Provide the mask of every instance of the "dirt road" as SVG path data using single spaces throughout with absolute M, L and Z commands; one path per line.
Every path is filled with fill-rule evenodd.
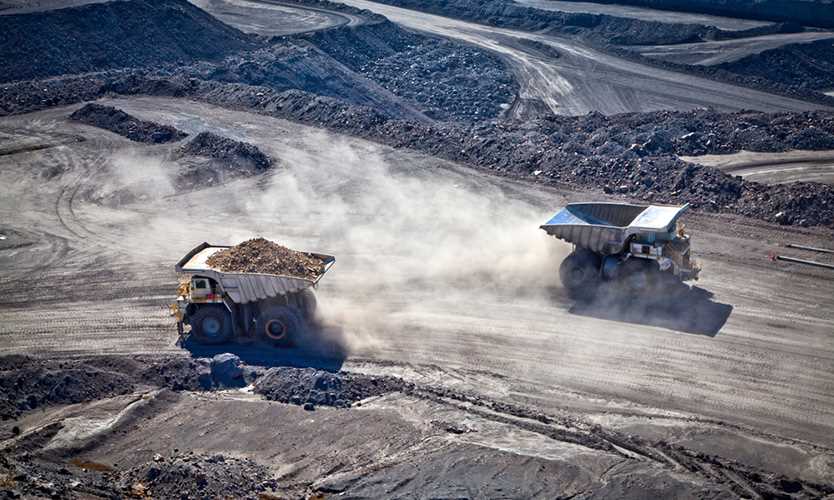
M 800 181 L 834 184 L 834 151 L 793 151 L 770 153 L 743 151 L 735 154 L 682 157 L 683 160 L 710 166 L 714 166 L 734 175 L 739 175 L 754 181 L 772 184 L 777 184 Z
M 648 21 L 677 24 L 700 24 L 716 27 L 723 30 L 739 30 L 748 29 L 769 24 L 768 22 L 695 13 L 671 11 L 635 6 L 575 1 L 551 0 L 515 0 L 516 3 L 533 8 L 575 13 L 582 13 L 603 14 L 618 17 L 633 18 Z
M 222 21 L 245 32 L 268 36 L 280 36 L 306 32 L 317 31 L 344 25 L 358 25 L 364 21 L 358 16 L 311 7 L 300 8 L 296 5 L 288 4 L 276 1 L 224 0 L 189 0 L 195 5 L 208 12 Z
M 637 46 L 631 48 L 647 57 L 678 63 L 707 66 L 733 62 L 748 56 L 791 44 L 807 43 L 834 38 L 834 33 L 827 31 L 810 31 L 798 33 L 778 34 L 719 41 L 713 41 L 685 44 L 646 46 Z
M 504 56 L 514 70 L 521 86 L 520 100 L 533 99 L 543 101 L 554 113 L 574 115 L 597 111 L 607 114 L 635 111 L 649 111 L 665 109 L 687 110 L 702 107 L 709 107 L 723 111 L 746 109 L 772 111 L 821 109 L 819 105 L 689 75 L 642 65 L 600 52 L 572 39 L 497 28 L 452 19 L 363 0 L 340 0 L 345 4 L 379 13 L 408 28 L 463 41 L 494 51 Z M 555 58 L 543 52 L 540 47 L 530 45 L 530 41 L 537 42 L 558 52 L 561 57 Z
M 537 228 L 562 202 L 593 196 L 492 177 L 423 155 L 391 149 L 280 120 L 178 100 L 141 98 L 107 101 L 133 115 L 193 133 L 207 129 L 255 144 L 285 165 L 269 177 L 240 180 L 185 194 L 174 193 L 170 178 L 178 166 L 163 159 L 166 146 L 138 146 L 108 132 L 65 121 L 75 107 L 0 119 L 4 154 L 0 156 L 0 183 L 6 190 L 0 202 L 0 343 L 3 351 L 60 356 L 115 353 L 144 354 L 184 353 L 174 345 L 175 329 L 165 312 L 176 282 L 172 269 L 175 261 L 198 242 L 235 242 L 257 234 L 299 248 L 334 253 L 339 261 L 322 283 L 319 300 L 330 328 L 346 338 L 351 351 L 342 368 L 450 386 L 534 406 L 547 413 L 581 412 L 589 421 L 706 451 L 814 480 L 834 481 L 834 275 L 769 261 L 766 254 L 788 241 L 831 248 L 832 234 L 810 229 L 782 228 L 736 217 L 691 215 L 686 221 L 704 269 L 696 289 L 669 302 L 610 299 L 584 308 L 567 299 L 557 284 L 556 267 L 568 248 Z

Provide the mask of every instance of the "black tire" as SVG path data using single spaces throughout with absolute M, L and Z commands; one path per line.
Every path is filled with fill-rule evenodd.
M 284 347 L 292 345 L 295 339 L 298 339 L 302 335 L 304 327 L 304 321 L 296 309 L 288 306 L 268 306 L 259 314 L 256 324 L 256 336 L 263 341 L 275 346 Z
M 231 317 L 229 313 L 223 306 L 215 305 L 205 305 L 198 308 L 195 314 L 188 319 L 191 326 L 191 334 L 199 343 L 206 344 L 221 344 L 229 341 L 232 336 L 233 331 Z
M 582 249 L 575 251 L 565 258 L 560 266 L 559 273 L 561 282 L 570 295 L 575 298 L 586 299 L 593 297 L 600 283 L 600 270 L 601 260 L 599 256 L 588 250 Z

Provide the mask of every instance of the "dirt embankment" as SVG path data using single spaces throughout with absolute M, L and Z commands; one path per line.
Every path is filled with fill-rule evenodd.
M 405 147 L 505 175 L 589 187 L 648 201 L 670 203 L 692 203 L 695 208 L 712 212 L 734 213 L 785 224 L 834 226 L 834 187 L 815 183 L 797 183 L 772 186 L 746 181 L 715 169 L 686 163 L 675 156 L 757 151 L 812 150 L 834 149 L 834 114 L 826 112 L 786 113 L 771 114 L 755 112 L 720 113 L 709 111 L 632 113 L 605 117 L 597 112 L 578 117 L 555 116 L 522 122 L 484 123 L 466 125 L 434 124 L 396 119 L 374 109 L 297 90 L 277 91 L 266 87 L 224 84 L 181 76 L 162 77 L 144 72 L 118 72 L 102 80 L 92 77 L 66 78 L 64 86 L 53 80 L 46 93 L 30 84 L 16 86 L 6 102 L 24 101 L 29 105 L 44 107 L 37 102 L 46 94 L 55 101 L 76 100 L 73 89 L 96 89 L 95 94 L 150 95 L 188 97 L 224 107 L 239 108 L 322 127 L 397 147 Z
M 716 68 L 746 77 L 759 78 L 774 82 L 791 87 L 821 91 L 826 91 L 834 88 L 834 40 L 821 40 L 816 42 L 799 44 L 792 44 L 745 57 L 736 61 L 720 64 Z
M 179 141 L 188 135 L 173 127 L 140 120 L 116 108 L 92 103 L 84 106 L 70 115 L 70 119 L 111 131 L 137 142 L 156 144 Z
M 128 67 L 156 66 L 168 63 L 179 63 L 202 59 L 218 59 L 230 53 L 255 47 L 257 43 L 254 38 L 226 25 L 184 0 L 129 0 L 116 2 L 98 3 L 37 13 L 0 16 L 0 81 L 5 82 Z
M 244 405 L 234 401 L 236 391 L 195 396 L 194 391 L 212 391 L 254 383 L 254 391 L 269 400 L 289 403 L 313 412 L 318 405 L 334 407 L 315 416 L 323 427 L 287 426 L 295 432 L 325 432 L 337 422 L 359 419 L 361 425 L 378 426 L 397 440 L 400 433 L 416 431 L 411 427 L 388 428 L 373 408 L 346 419 L 334 413 L 351 412 L 358 401 L 397 392 L 421 404 L 436 405 L 445 412 L 460 412 L 463 422 L 432 420 L 422 424 L 452 435 L 475 433 L 486 423 L 537 436 L 542 442 L 570 443 L 626 464 L 652 463 L 654 478 L 672 472 L 697 483 L 701 489 L 736 495 L 772 498 L 818 498 L 834 493 L 834 487 L 787 477 L 713 455 L 708 455 L 662 441 L 654 442 L 565 415 L 548 415 L 531 408 L 438 386 L 413 383 L 394 377 L 381 377 L 345 372 L 330 372 L 312 368 L 246 366 L 236 356 L 226 353 L 210 359 L 160 358 L 149 359 L 114 357 L 54 361 L 17 356 L 0 357 L 0 385 L 3 398 L 16 402 L 47 391 L 18 381 L 46 372 L 91 390 L 76 398 L 54 397 L 36 408 L 53 412 L 46 425 L 41 425 L 34 406 L 8 417 L 26 417 L 17 422 L 1 422 L 0 483 L 7 492 L 28 497 L 167 497 L 186 494 L 199 498 L 268 498 L 282 491 L 315 491 L 314 481 L 282 474 L 253 459 L 208 452 L 185 451 L 171 444 L 146 448 L 142 436 L 147 437 L 149 421 L 166 426 L 171 405 L 186 400 L 189 416 L 177 411 L 179 421 L 167 428 L 166 442 L 183 443 L 183 436 L 198 431 L 209 450 L 235 435 L 237 418 L 253 420 L 250 412 L 265 408 L 251 398 Z M 93 461 L 127 441 L 145 456 L 127 464 Z M 100 426 L 103 407 L 126 414 L 122 421 L 91 435 L 74 431 L 61 435 L 63 427 Z M 82 372 L 104 372 L 120 377 L 121 393 L 87 383 Z M 360 464 L 363 476 L 370 470 L 395 472 L 398 461 L 375 453 Z M 588 484 L 588 492 L 604 493 L 608 480 Z M 73 407 L 67 415 L 56 404 L 97 402 L 85 407 Z M 224 408 L 223 420 L 213 421 L 212 408 Z M 435 479 L 459 483 L 459 476 L 440 475 Z M 642 485 L 629 482 L 622 485 L 628 491 L 642 489 Z M 105 402 L 104 397 L 128 393 L 132 394 Z M 431 461 L 420 455 L 421 466 L 431 467 Z M 341 464 L 337 471 L 350 473 L 352 468 Z M 522 480 L 512 473 L 509 481 Z
M 157 4 L 141 0 L 131 0 L 126 2 L 95 4 L 49 12 L 0 17 L 0 28 L 7 17 L 20 18 L 20 24 L 36 26 L 32 30 L 18 33 L 19 43 L 0 38 L 0 65 L 9 64 L 7 80 L 25 80 L 65 74 L 151 66 L 150 72 L 169 77 L 179 76 L 225 83 L 263 86 L 279 91 L 297 89 L 344 100 L 353 104 L 371 106 L 393 117 L 416 119 L 466 120 L 492 118 L 502 113 L 502 104 L 511 103 L 517 91 L 517 85 L 503 61 L 488 52 L 463 44 L 409 32 L 372 13 L 351 13 L 369 19 L 362 25 L 341 27 L 309 35 L 296 35 L 265 40 L 240 33 L 186 2 L 170 0 Z M 30 106 L 49 106 L 60 102 L 50 93 L 48 80 L 33 84 L 42 94 L 30 96 L 34 102 L 20 96 L 0 99 L 0 108 L 19 111 Z M 36 47 L 46 43 L 58 43 L 66 37 L 73 39 L 54 49 L 18 51 L 14 46 Z M 117 14 L 130 20 L 131 33 L 142 33 L 148 36 L 125 36 Z M 42 51 L 63 59 L 43 66 Z M 183 19 L 165 17 L 168 10 L 176 10 L 181 2 L 188 6 L 176 12 Z M 74 88 L 82 100 L 90 98 L 90 89 Z M 163 36 L 155 33 L 167 23 L 177 23 Z M 100 73 L 92 78 L 100 82 L 108 76 Z M 75 38 L 97 41 L 89 46 Z M 316 6 L 333 7 L 322 2 L 309 2 Z M 126 12 L 111 12 L 114 4 Z M 54 33 L 46 28 L 57 24 Z M 99 19 L 92 27 L 90 19 Z
M 316 32 L 305 37 L 318 48 L 356 72 L 374 81 L 389 91 L 411 103 L 432 119 L 473 121 L 499 116 L 502 112 L 502 106 L 512 102 L 518 90 L 518 85 L 501 59 L 493 54 L 468 45 L 440 38 L 431 37 L 404 30 L 392 22 L 385 20 L 353 29 L 343 28 Z

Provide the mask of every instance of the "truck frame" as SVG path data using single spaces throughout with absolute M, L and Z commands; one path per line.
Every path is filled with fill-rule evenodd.
M 335 262 L 335 257 L 323 254 L 310 253 L 324 262 L 323 271 L 314 279 L 309 279 L 271 274 L 231 272 L 223 272 L 208 265 L 206 261 L 212 254 L 231 247 L 220 245 L 214 245 L 204 242 L 187 253 L 174 267 L 181 279 L 176 301 L 172 306 L 172 311 L 177 320 L 178 332 L 181 338 L 185 336 L 185 325 L 190 326 L 190 336 L 202 344 L 220 344 L 234 339 L 242 342 L 260 340 L 281 347 L 293 345 L 307 331 L 315 319 L 316 301 L 314 290 L 319 281 Z
M 700 269 L 690 254 L 690 238 L 678 220 L 690 205 L 668 206 L 600 202 L 568 204 L 540 227 L 549 234 L 575 245 L 573 252 L 564 259 L 559 269 L 560 279 L 570 295 L 580 298 L 592 297 L 601 281 L 618 281 L 626 283 L 633 289 L 648 288 L 652 281 L 672 277 L 680 281 L 697 280 Z

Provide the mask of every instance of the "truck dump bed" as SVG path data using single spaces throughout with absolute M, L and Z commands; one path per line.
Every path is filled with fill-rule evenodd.
M 329 255 L 314 253 L 310 254 L 321 259 L 324 264 L 322 272 L 313 280 L 296 277 L 271 274 L 228 272 L 223 272 L 208 265 L 207 261 L 210 256 L 219 251 L 230 248 L 230 246 L 214 245 L 204 242 L 196 247 L 183 257 L 175 266 L 175 272 L 202 276 L 214 279 L 219 283 L 234 302 L 239 303 L 255 302 L 264 299 L 298 292 L 315 285 L 332 266 L 335 262 L 335 257 Z
M 645 234 L 652 240 L 657 233 L 674 233 L 676 221 L 689 206 L 667 206 L 643 205 L 599 202 L 601 203 L 573 203 L 566 206 L 540 227 L 549 234 L 576 245 L 604 255 L 616 254 L 622 251 L 630 236 L 637 234 Z

